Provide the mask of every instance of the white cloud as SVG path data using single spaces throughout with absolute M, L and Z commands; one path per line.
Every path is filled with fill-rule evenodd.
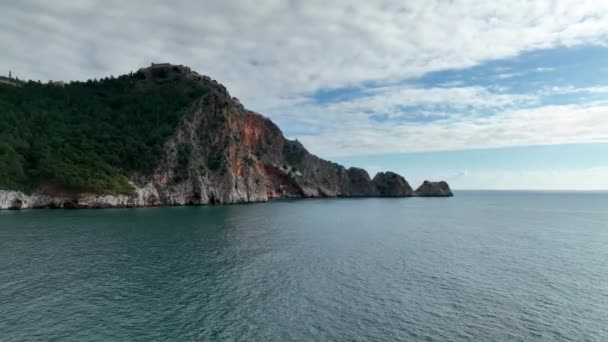
M 587 190 L 608 189 L 608 167 L 599 167 L 581 168 L 575 167 L 571 169 L 547 170 L 495 171 L 480 171 L 464 173 L 446 178 L 452 188 L 459 189 L 483 189 L 502 190 L 517 189 L 540 190 Z
M 550 87 L 542 90 L 540 93 L 544 95 L 553 95 L 574 94 L 586 93 L 591 94 L 608 94 L 608 86 L 595 86 L 585 87 L 563 86 L 553 86 L 555 87 Z
M 557 106 L 516 110 L 538 103 L 537 95 L 516 95 L 479 87 L 463 87 L 422 89 L 399 85 L 403 80 L 434 71 L 469 67 L 491 60 L 512 57 L 529 50 L 586 44 L 605 44 L 608 31 L 608 2 L 591 0 L 534 1 L 516 0 L 506 2 L 475 0 L 354 2 L 343 0 L 280 1 L 272 0 L 247 2 L 235 0 L 215 1 L 160 0 L 138 1 L 98 0 L 76 1 L 23 0 L 0 2 L 0 41 L 3 68 L 11 69 L 21 78 L 44 79 L 84 79 L 125 73 L 154 61 L 181 63 L 219 80 L 247 107 L 267 114 L 278 121 L 293 125 L 285 128 L 300 131 L 321 132 L 320 136 L 300 137 L 312 150 L 325 156 L 354 154 L 416 151 L 607 140 L 608 124 L 606 106 Z M 394 85 L 364 91 L 364 96 L 351 101 L 320 105 L 311 102 L 309 96 L 321 88 L 356 87 L 365 82 Z M 382 123 L 370 120 L 370 113 L 383 113 L 392 118 L 407 116 L 399 106 L 423 106 L 427 109 L 411 115 L 439 115 L 445 119 L 424 123 L 392 120 Z
M 504 72 L 498 73 L 495 77 L 498 79 L 502 80 L 517 77 L 523 76 L 530 72 L 535 72 L 539 73 L 550 72 L 555 71 L 555 68 L 547 67 L 538 67 L 527 71 L 515 72 Z M 504 71 L 509 70 L 512 68 L 495 68 L 495 71 Z
M 524 109 L 510 109 L 491 115 L 455 115 L 443 120 L 427 122 L 375 122 L 368 120 L 361 114 L 359 120 L 349 121 L 343 120 L 339 125 L 325 131 L 319 136 L 304 136 L 299 139 L 313 151 L 328 156 L 342 156 L 351 155 L 468 149 L 498 147 L 589 142 L 608 142 L 608 105 L 598 104 L 589 106 L 576 105 L 547 106 Z
M 313 152 L 325 156 L 339 156 L 361 154 L 377 154 L 393 152 L 410 152 L 462 148 L 464 144 L 456 144 L 445 140 L 452 130 L 461 130 L 461 135 L 466 133 L 460 126 L 474 125 L 473 120 L 485 120 L 493 115 L 517 108 L 539 105 L 539 97 L 532 95 L 508 94 L 477 86 L 448 88 L 421 88 L 397 86 L 362 89 L 356 98 L 327 103 L 304 102 L 297 106 L 278 107 L 270 111 L 283 127 L 306 127 L 289 136 L 300 139 Z M 486 141 L 480 140 L 475 147 L 483 146 Z M 473 136 L 467 139 L 475 140 Z
M 335 102 L 317 104 L 312 101 L 303 102 L 297 107 L 286 106 L 274 108 L 272 112 L 277 116 L 290 115 L 294 117 L 303 116 L 320 120 L 328 119 L 331 123 L 331 115 L 355 117 L 361 115 L 366 116 L 379 113 L 397 116 L 403 115 L 403 107 L 414 107 L 423 106 L 438 109 L 443 108 L 449 110 L 476 109 L 502 109 L 510 107 L 531 105 L 539 103 L 539 99 L 536 95 L 514 94 L 503 93 L 501 89 L 493 90 L 493 89 L 476 86 L 443 88 L 445 87 L 424 88 L 404 86 L 388 86 L 382 87 L 361 89 L 355 98 L 340 99 Z M 414 114 L 421 113 L 418 108 Z
M 459 87 L 464 85 L 464 82 L 462 81 L 449 81 L 447 82 L 439 83 L 438 86 L 443 87 Z
M 524 51 L 561 45 L 569 46 L 587 43 L 604 43 L 608 28 L 608 2 L 590 0 L 536 1 L 517 0 L 502 3 L 477 0 L 443 1 L 410 1 L 389 0 L 380 2 L 322 1 L 197 1 L 180 0 L 169 2 L 159 0 L 141 1 L 66 1 L 25 0 L 1 2 L 0 7 L 0 44 L 3 48 L 2 64 L 26 78 L 43 79 L 83 79 L 123 73 L 154 61 L 169 61 L 186 64 L 221 81 L 250 108 L 262 111 L 287 99 L 301 96 L 320 88 L 354 85 L 370 80 L 389 82 L 448 68 L 463 68 L 489 60 L 514 56 Z
M 534 69 L 537 72 L 551 72 L 556 70 L 555 68 L 551 67 L 538 67 Z
M 526 74 L 522 72 L 516 72 L 514 73 L 503 73 L 496 75 L 496 78 L 501 79 L 507 79 L 524 75 Z

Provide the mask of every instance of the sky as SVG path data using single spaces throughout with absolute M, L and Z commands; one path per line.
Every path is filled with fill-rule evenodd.
M 536 1 L 434 0 L 386 1 L 204 0 L 145 1 L 85 0 L 22 0 L 0 2 L 0 64 L 21 79 L 48 80 L 83 80 L 123 74 L 158 61 L 184 64 L 223 83 L 247 108 L 262 113 L 278 123 L 287 137 L 301 141 L 313 154 L 347 165 L 363 167 L 371 173 L 390 169 L 404 175 L 414 186 L 426 179 L 448 181 L 454 189 L 608 189 L 608 1 Z

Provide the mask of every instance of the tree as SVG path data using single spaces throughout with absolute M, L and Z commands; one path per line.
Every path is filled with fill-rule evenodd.
M 131 173 L 147 174 L 152 172 L 161 154 L 163 144 L 176 128 L 187 106 L 207 90 L 201 85 L 185 78 L 171 79 L 171 82 L 156 83 L 155 79 L 139 71 L 132 76 L 110 77 L 102 81 L 72 82 L 62 87 L 47 87 L 38 82 L 29 82 L 20 87 L 0 86 L 0 144 L 0 189 L 34 190 L 42 182 L 50 182 L 68 190 L 104 193 L 125 193 L 133 190 L 126 180 Z M 192 148 L 181 147 L 179 157 L 181 165 L 186 165 Z

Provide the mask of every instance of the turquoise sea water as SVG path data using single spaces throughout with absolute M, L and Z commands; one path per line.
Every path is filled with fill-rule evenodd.
M 107 210 L 37 210 L 0 212 L 0 341 L 194 341 L 203 340 L 274 341 L 608 341 L 608 193 L 456 192 L 455 198 L 357 199 L 329 199 L 282 201 L 248 205 Z

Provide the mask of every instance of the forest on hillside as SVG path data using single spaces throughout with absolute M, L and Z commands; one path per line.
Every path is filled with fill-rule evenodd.
M 44 184 L 59 186 L 69 191 L 82 191 L 100 193 L 129 193 L 133 188 L 126 182 L 126 176 L 134 172 L 145 174 L 152 172 L 164 143 L 175 129 L 187 106 L 207 91 L 200 83 L 161 70 L 156 72 L 138 72 L 126 75 L 82 82 L 73 82 L 60 86 L 30 81 L 19 87 L 0 84 L 0 189 L 13 189 L 29 192 Z

